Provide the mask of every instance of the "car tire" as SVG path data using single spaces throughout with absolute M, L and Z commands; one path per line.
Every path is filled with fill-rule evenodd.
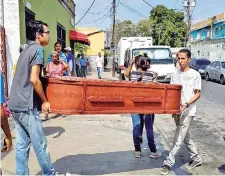
M 210 78 L 208 73 L 207 72 L 205 77 L 206 81 L 210 81 Z
M 224 75 L 221 75 L 220 78 L 220 84 L 223 85 L 225 84 L 225 79 Z

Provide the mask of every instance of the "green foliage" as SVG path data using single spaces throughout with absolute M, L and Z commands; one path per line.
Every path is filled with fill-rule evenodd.
M 102 49 L 103 54 L 104 52 L 104 57 L 109 57 L 111 55 L 110 50 Z
M 184 13 L 182 12 L 177 12 L 171 9 L 169 9 L 162 5 L 157 6 L 151 10 L 150 14 L 150 18 L 141 20 L 136 24 L 135 24 L 128 20 L 122 21 L 117 21 L 115 30 L 116 38 L 116 42 L 117 44 L 121 37 L 135 37 L 139 36 L 144 37 L 148 37 L 152 36 L 154 45 L 167 45 L 173 47 L 182 47 L 184 44 L 185 37 L 187 29 L 187 25 L 184 21 Z
M 129 37 L 136 36 L 136 25 L 131 22 L 132 21 L 126 20 L 124 21 L 118 21 L 116 22 L 115 31 L 116 39 L 116 43 L 118 43 L 121 37 Z
M 153 37 L 154 44 L 163 45 L 167 45 L 173 47 L 179 47 L 183 46 L 187 29 L 187 26 L 184 21 L 184 13 L 182 12 L 177 12 L 171 9 L 169 9 L 162 5 L 160 5 L 150 11 L 150 21 L 152 29 Z
M 89 48 L 89 46 L 81 43 L 75 42 L 74 45 L 74 51 L 80 53 L 86 54 L 86 53 Z

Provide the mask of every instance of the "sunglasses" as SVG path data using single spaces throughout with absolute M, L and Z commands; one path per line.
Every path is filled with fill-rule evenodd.
M 50 34 L 50 31 L 45 31 L 47 32 L 43 32 L 43 33 Z

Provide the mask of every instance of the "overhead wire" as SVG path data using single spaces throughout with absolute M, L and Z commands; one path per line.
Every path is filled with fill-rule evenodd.
M 177 0 L 174 6 L 174 10 L 175 9 L 177 5 L 180 0 Z
M 79 23 L 86 15 L 92 7 L 94 4 L 96 0 L 93 0 L 93 1 L 88 9 L 85 13 L 75 25 L 79 24 Z
M 104 15 L 94 20 L 85 21 L 82 24 L 92 24 L 92 23 L 96 23 L 101 20 L 103 21 L 108 18 L 111 12 L 111 7 L 110 10 L 107 11 Z M 103 19 L 103 20 L 102 20 Z
M 153 8 L 155 7 L 153 6 L 145 0 L 143 0 L 146 4 Z
M 148 17 L 141 13 L 131 7 L 127 5 L 122 2 L 119 3 L 125 8 L 132 12 L 134 14 L 136 14 L 145 18 L 149 18 Z
M 104 13 L 104 9 L 105 10 L 111 6 L 112 5 L 107 5 L 105 8 L 101 9 L 101 12 L 96 12 L 98 13 L 90 12 L 89 10 L 88 14 L 97 15 Z M 80 7 L 79 7 L 82 11 L 86 11 L 86 10 Z M 93 7 L 92 6 L 92 8 L 93 8 Z

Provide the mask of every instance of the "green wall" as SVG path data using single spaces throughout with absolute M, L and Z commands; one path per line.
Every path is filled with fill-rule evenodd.
M 40 20 L 48 24 L 49 32 L 50 30 L 51 39 L 49 45 L 45 47 L 45 53 L 44 55 L 46 60 L 49 53 L 53 50 L 54 50 L 54 44 L 57 40 L 57 22 L 61 24 L 62 26 L 66 28 L 66 45 L 68 46 L 70 45 L 69 38 L 69 30 L 74 28 L 71 24 L 71 20 L 72 16 L 71 15 L 61 4 L 58 0 L 28 0 L 28 1 L 31 5 L 31 9 L 28 9 L 35 13 L 35 20 Z M 20 22 L 20 34 L 21 44 L 23 44 L 26 42 L 26 38 L 25 31 L 26 30 L 25 25 L 25 5 L 23 4 L 23 0 L 19 0 L 19 4 Z

